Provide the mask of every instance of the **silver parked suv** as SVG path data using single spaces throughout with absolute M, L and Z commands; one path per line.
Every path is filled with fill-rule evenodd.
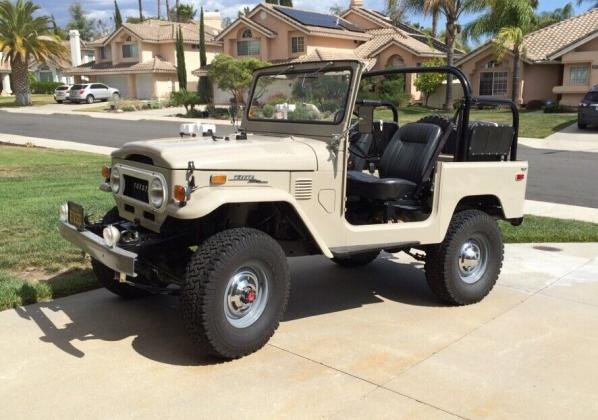
M 69 98 L 71 102 L 86 102 L 90 104 L 95 102 L 95 100 L 107 101 L 109 99 L 117 99 L 121 97 L 118 89 L 112 88 L 100 83 L 90 83 L 88 84 L 76 84 L 71 87 Z

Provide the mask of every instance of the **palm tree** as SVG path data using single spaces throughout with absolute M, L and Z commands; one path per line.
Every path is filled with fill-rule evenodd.
M 436 38 L 438 34 L 438 21 L 440 13 L 440 3 L 433 4 L 430 9 L 425 9 L 425 0 L 406 0 L 405 5 L 407 10 L 423 14 L 424 16 L 430 13 L 432 19 L 431 37 Z
M 9 61 L 12 69 L 12 75 L 15 87 L 16 105 L 32 105 L 28 76 L 28 65 L 31 59 L 41 63 L 53 59 L 58 60 L 65 59 L 67 55 L 67 49 L 61 43 L 61 39 L 52 31 L 52 19 L 47 16 L 32 16 L 41 8 L 29 0 L 17 0 L 14 4 L 9 0 L 0 0 L 0 49 L 4 54 L 4 60 Z
M 142 21 L 144 20 L 143 13 L 142 4 L 142 0 L 138 0 L 139 17 L 140 21 Z
M 426 14 L 430 13 L 434 10 L 438 10 L 439 14 L 443 15 L 446 21 L 445 38 L 445 42 L 447 47 L 446 60 L 448 66 L 454 65 L 454 55 L 455 43 L 460 30 L 459 20 L 464 13 L 468 13 L 477 12 L 484 9 L 485 5 L 487 4 L 487 0 L 421 0 L 422 4 L 421 11 Z M 446 94 L 444 108 L 449 109 L 452 105 L 453 100 L 452 85 L 452 75 L 447 76 Z
M 494 42 L 496 50 L 496 57 L 498 61 L 502 60 L 509 50 L 513 55 L 512 85 L 511 98 L 515 102 L 519 100 L 520 89 L 520 73 L 521 57 L 524 53 L 523 48 L 524 36 L 535 29 L 536 17 L 533 4 L 530 0 L 488 0 L 488 5 L 484 13 L 465 26 L 465 36 L 477 39 L 486 35 L 494 36 Z
M 404 0 L 386 0 L 385 11 L 386 14 L 396 26 L 402 19 L 405 14 L 406 10 L 406 4 Z

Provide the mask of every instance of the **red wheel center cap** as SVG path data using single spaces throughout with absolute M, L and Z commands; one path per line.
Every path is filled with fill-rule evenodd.
M 256 297 L 256 292 L 252 290 L 250 290 L 245 292 L 245 301 L 246 299 L 247 303 L 251 303 L 255 301 Z

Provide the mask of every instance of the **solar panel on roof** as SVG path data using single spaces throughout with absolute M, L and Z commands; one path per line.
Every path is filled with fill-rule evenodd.
M 284 14 L 294 20 L 302 24 L 312 26 L 334 29 L 345 29 L 358 32 L 363 32 L 361 29 L 337 16 L 288 8 L 273 6 L 276 10 Z

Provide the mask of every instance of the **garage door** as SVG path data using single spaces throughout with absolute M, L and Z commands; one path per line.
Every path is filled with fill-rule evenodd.
M 98 78 L 98 82 L 103 83 L 111 87 L 118 89 L 122 98 L 129 98 L 128 81 L 128 76 L 102 76 Z
M 153 95 L 153 75 L 136 75 L 136 81 L 137 99 L 151 99 Z

